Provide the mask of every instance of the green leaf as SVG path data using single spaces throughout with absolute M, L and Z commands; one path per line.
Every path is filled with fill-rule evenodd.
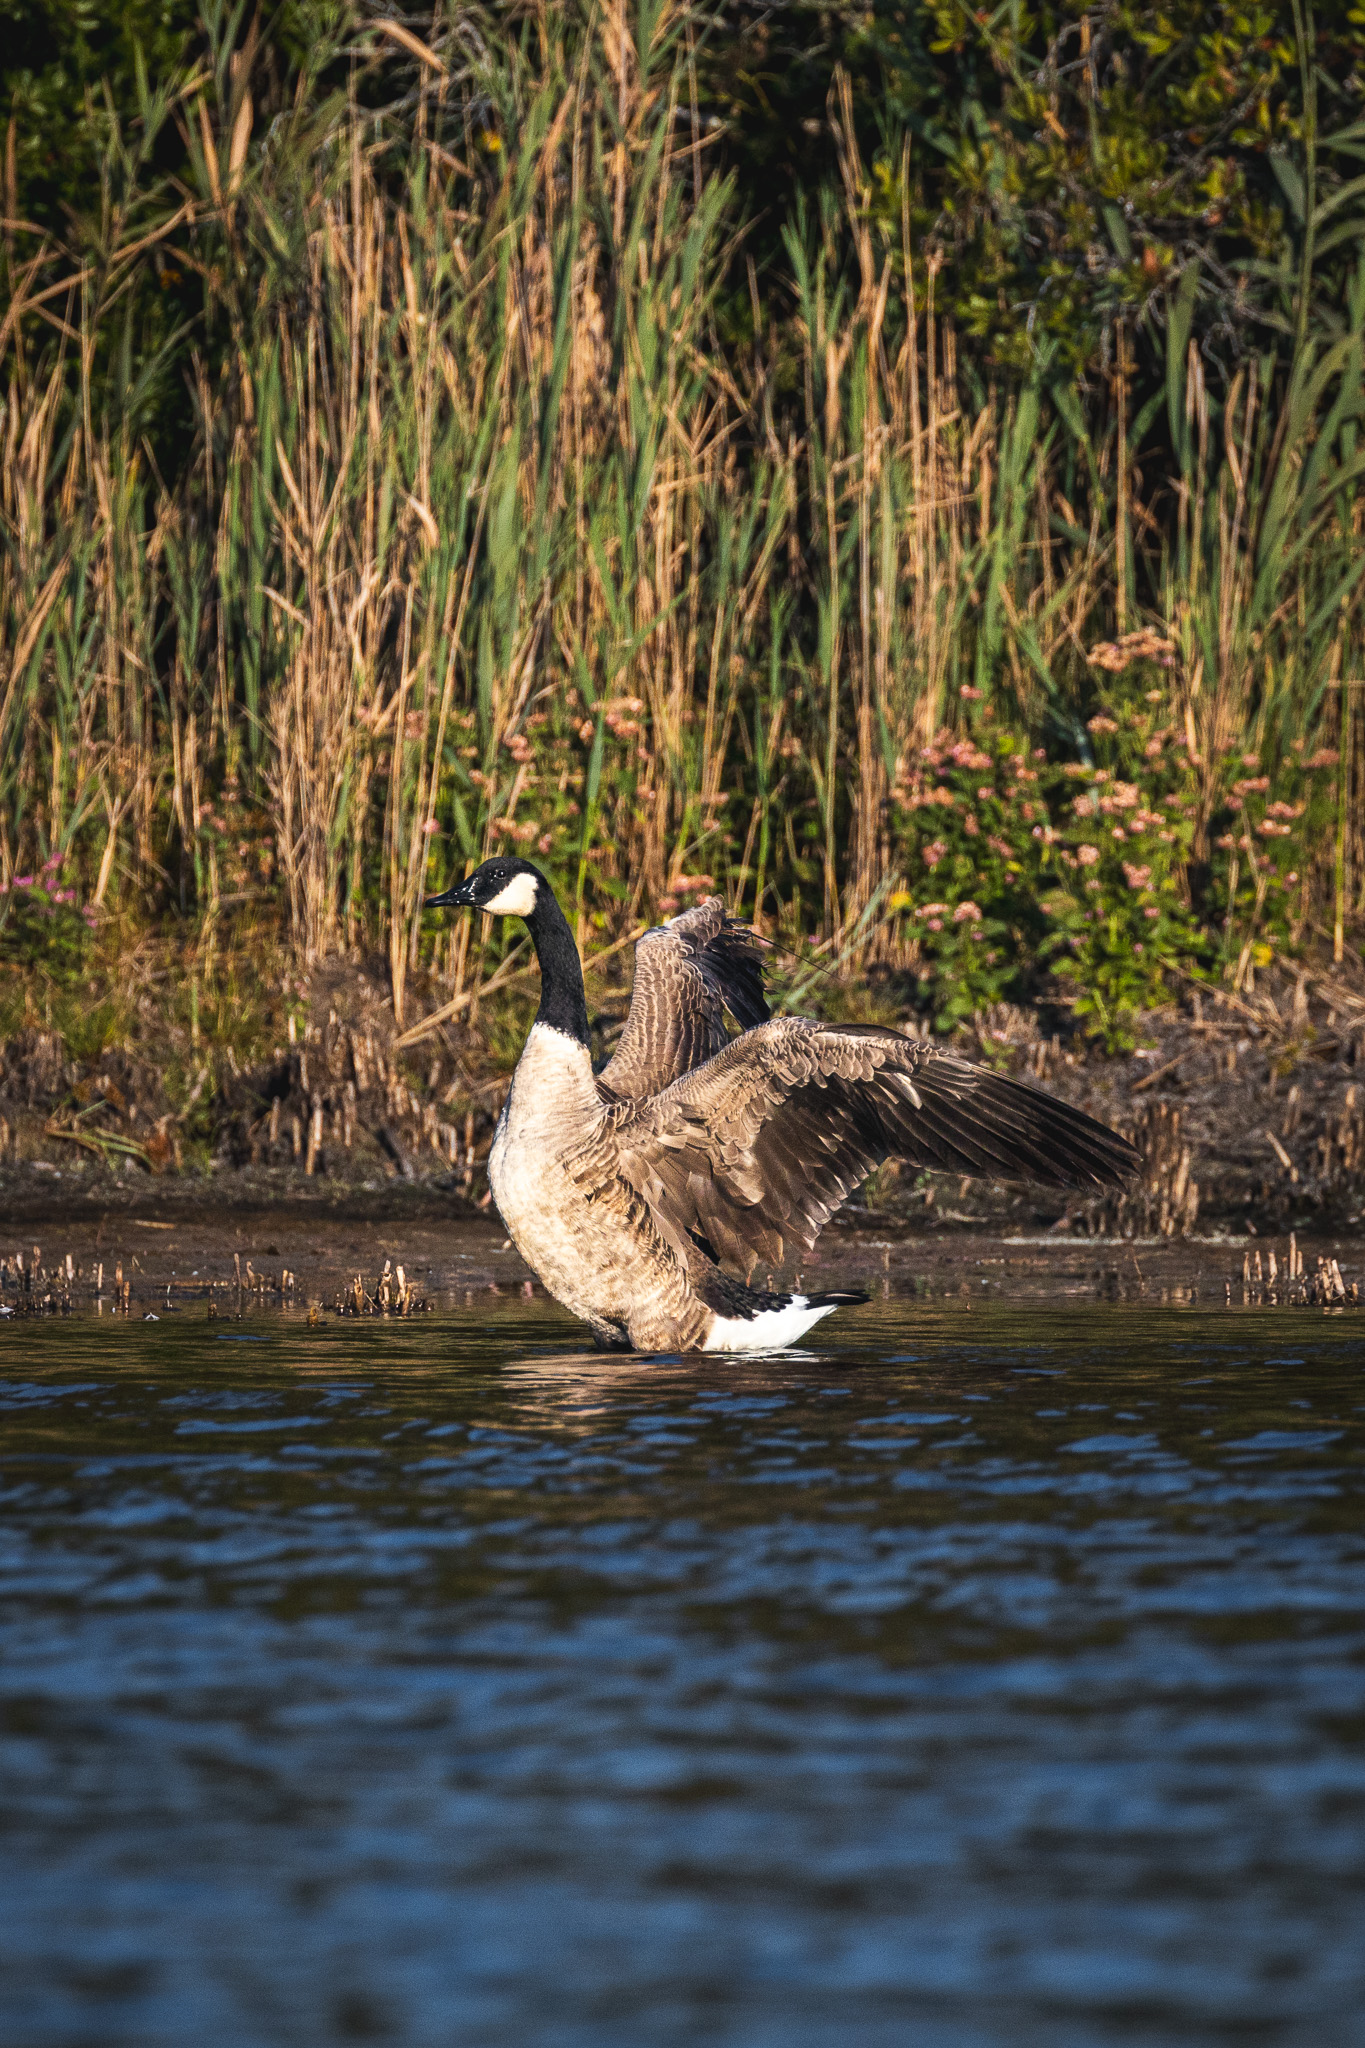
M 1269 160 L 1272 171 L 1289 204 L 1295 220 L 1300 226 L 1304 225 L 1306 202 L 1302 176 L 1296 164 L 1282 151 L 1272 150 L 1269 154 Z

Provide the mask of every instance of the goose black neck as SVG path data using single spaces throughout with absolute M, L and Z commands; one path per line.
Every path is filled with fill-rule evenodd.
M 582 968 L 573 934 L 552 892 L 542 883 L 538 889 L 535 908 L 526 920 L 537 954 L 541 975 L 541 998 L 536 1021 L 569 1035 L 587 1047 L 591 1043 Z

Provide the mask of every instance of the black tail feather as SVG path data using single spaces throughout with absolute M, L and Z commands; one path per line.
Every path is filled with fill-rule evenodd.
M 761 1314 L 778 1311 L 792 1306 L 799 1293 L 811 1307 L 833 1307 L 863 1304 L 871 1297 L 860 1289 L 812 1292 L 802 1289 L 782 1292 L 754 1289 L 715 1266 L 698 1279 L 697 1291 L 701 1299 L 716 1313 L 729 1318 L 750 1320 Z

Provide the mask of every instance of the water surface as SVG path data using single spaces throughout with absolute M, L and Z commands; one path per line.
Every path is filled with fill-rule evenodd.
M 1365 2038 L 1365 1324 L 1349 1316 L 890 1301 L 835 1320 L 825 1349 L 742 1364 L 597 1359 L 547 1305 L 515 1300 L 388 1325 L 270 1313 L 209 1323 L 201 1306 L 130 1323 L 84 1317 L 0 1328 L 0 2039 L 33 2048 L 384 2042 L 562 2048 L 802 2048 L 825 2044 L 1356 2043 Z

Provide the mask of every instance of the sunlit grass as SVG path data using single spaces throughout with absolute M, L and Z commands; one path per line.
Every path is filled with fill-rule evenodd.
M 1182 292 L 1167 326 L 1166 469 L 1139 463 L 1124 357 L 1081 394 L 1039 366 L 1024 389 L 980 391 L 962 369 L 920 251 L 873 231 L 851 125 L 844 123 L 845 184 L 788 227 L 790 323 L 737 354 L 718 339 L 733 198 L 686 137 L 687 50 L 660 9 L 624 74 L 601 62 L 601 28 L 550 8 L 553 35 L 502 50 L 475 84 L 500 109 L 497 137 L 472 169 L 433 144 L 434 100 L 386 127 L 382 165 L 363 109 L 342 103 L 325 131 L 284 118 L 224 199 L 236 117 L 228 100 L 190 124 L 198 183 L 188 220 L 146 169 L 162 97 L 124 153 L 105 264 L 71 282 L 62 331 L 46 323 L 68 260 L 54 249 L 1 256 L 15 315 L 6 328 L 0 456 L 0 928 L 40 869 L 120 935 L 179 928 L 179 956 L 152 998 L 187 1063 L 263 1057 L 286 1026 L 289 964 L 367 948 L 381 955 L 399 1022 L 431 969 L 449 999 L 498 969 L 503 940 L 421 920 L 422 893 L 495 849 L 523 851 L 549 871 L 590 952 L 715 888 L 796 952 L 806 1001 L 894 1009 L 897 998 L 836 993 L 850 966 L 895 971 L 947 1023 L 1021 984 L 967 975 L 953 1004 L 941 990 L 956 971 L 920 913 L 936 897 L 919 824 L 904 804 L 954 736 L 1010 733 L 1054 764 L 1100 759 L 1088 722 L 1119 686 L 1160 690 L 1163 744 L 1182 745 L 1189 830 L 1169 873 L 1186 966 L 1246 979 L 1259 948 L 1343 938 L 1365 875 L 1360 796 L 1361 553 L 1356 472 L 1365 270 L 1334 337 L 1308 336 L 1285 377 L 1270 358 L 1241 366 L 1221 406 L 1209 393 Z M 139 265 L 152 264 L 171 224 L 205 278 L 208 318 L 239 337 L 233 374 L 198 376 L 193 438 L 169 471 L 150 458 L 157 360 L 112 349 Z M 1302 816 L 1296 918 L 1278 914 L 1250 819 L 1228 812 L 1235 768 L 1296 803 L 1298 760 L 1325 743 L 1336 780 Z M 67 1005 L 51 984 L 21 1015 L 57 1028 L 78 1057 L 130 1031 L 127 995 Z M 1071 979 L 1105 1028 L 1129 999 L 1094 947 L 1074 944 Z M 983 823 L 1042 905 L 1034 826 L 1019 810 Z M 1006 887 L 964 839 L 952 910 Z M 479 1015 L 506 1052 L 530 1000 L 520 988 Z M 1107 861 L 1098 913 L 1128 915 L 1120 865 Z M 1039 929 L 1019 956 L 1025 978 L 1050 961 Z

